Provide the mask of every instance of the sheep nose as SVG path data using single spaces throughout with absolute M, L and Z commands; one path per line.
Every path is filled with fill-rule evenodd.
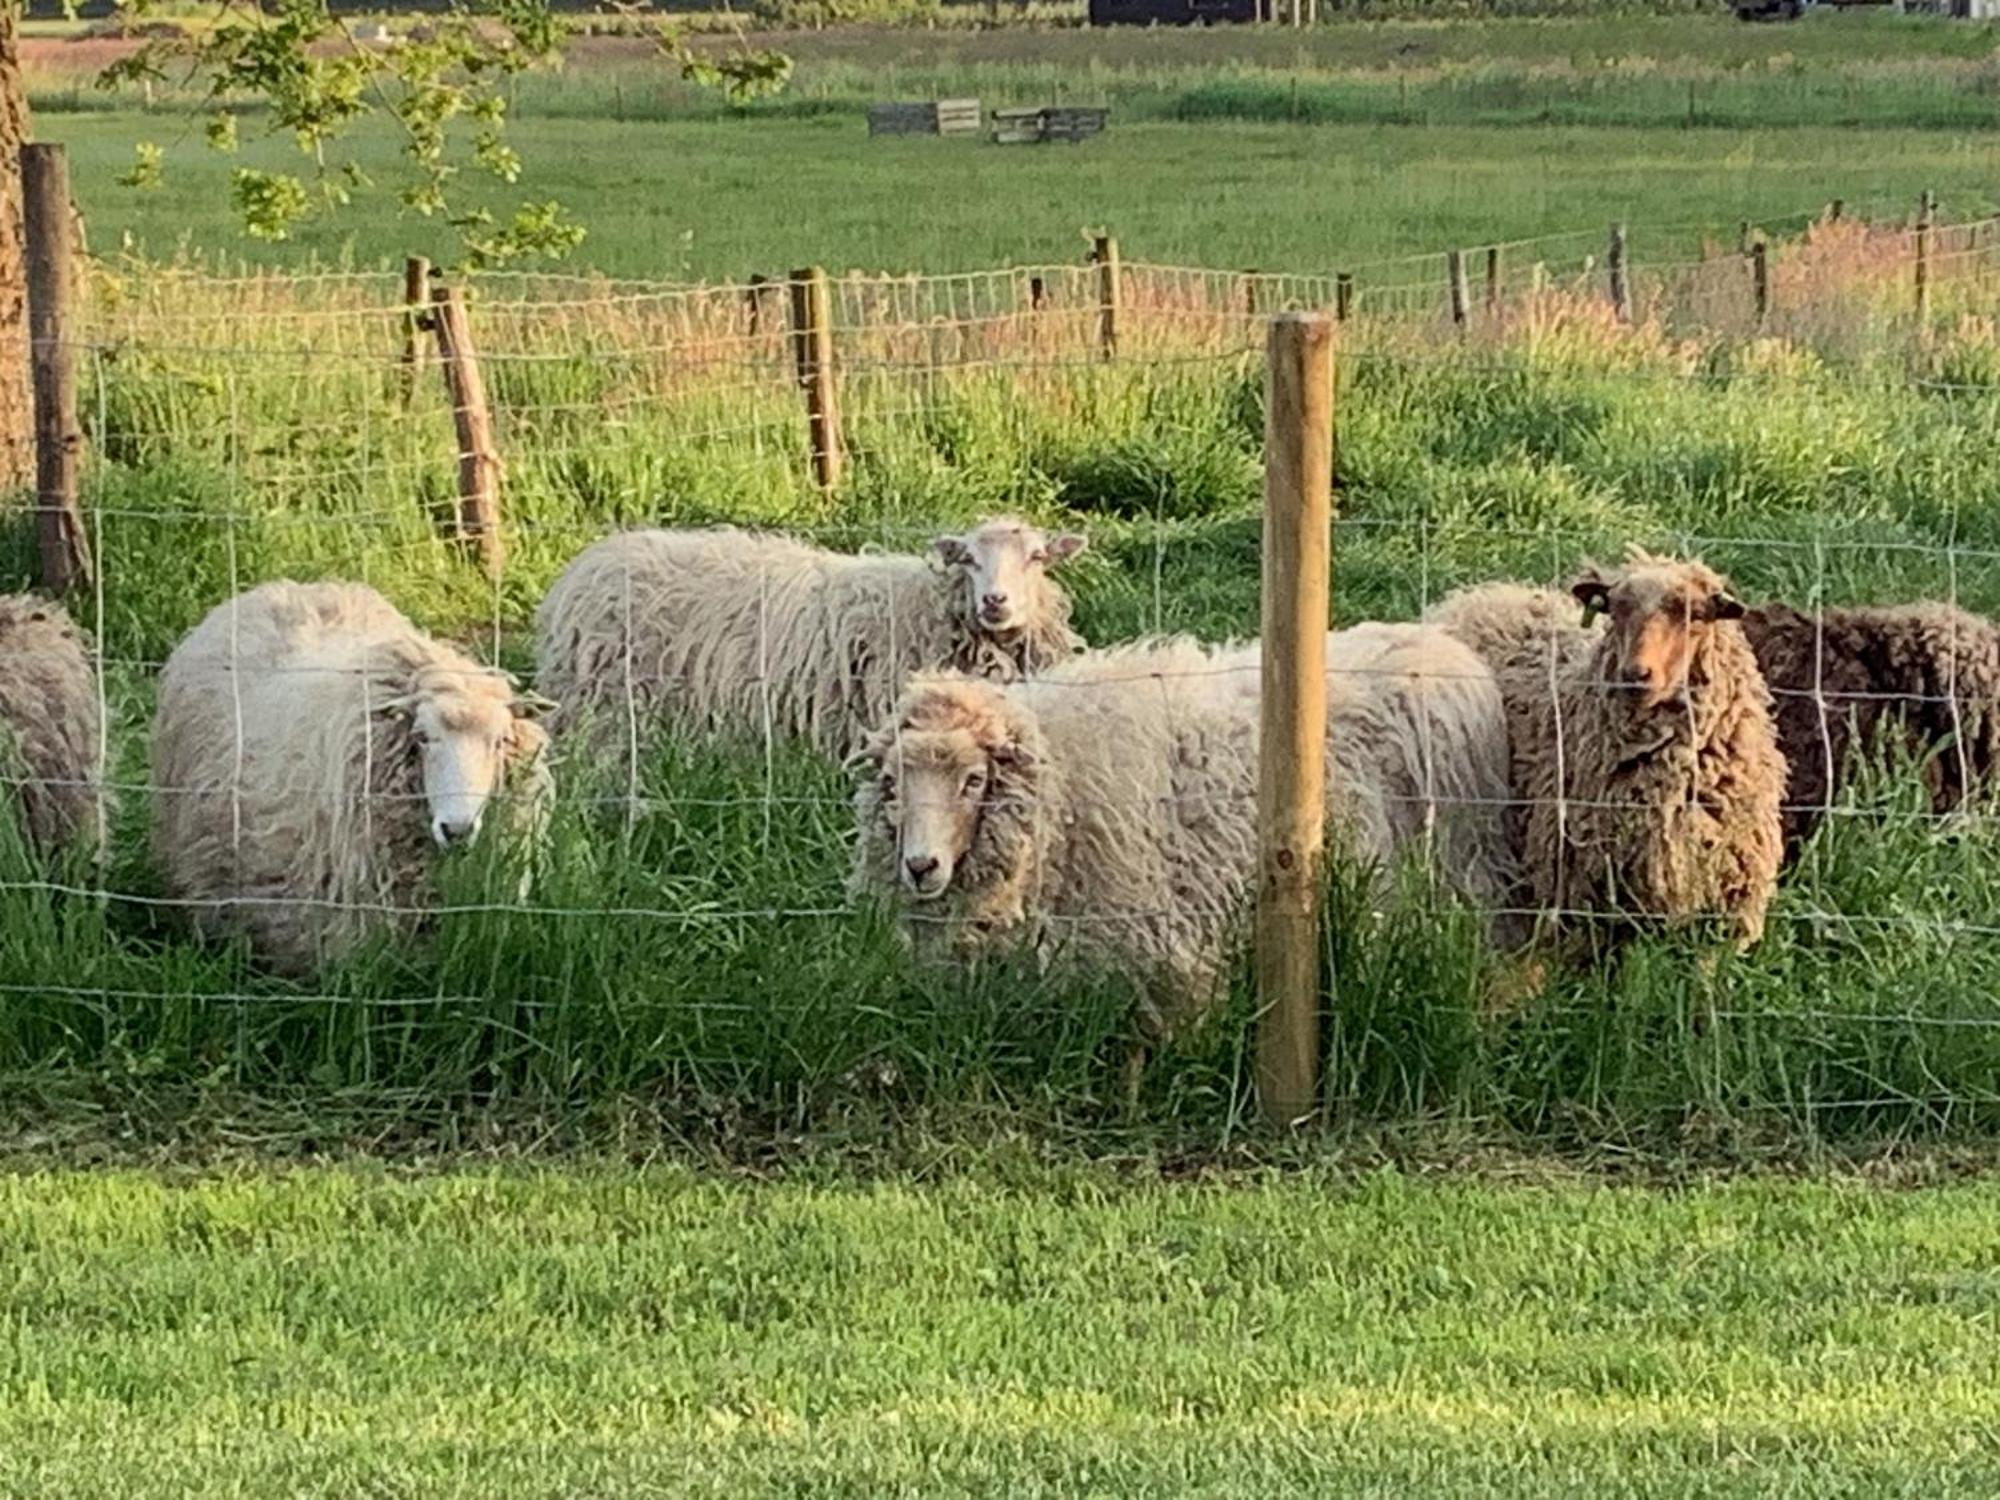
M 985 593 L 981 599 L 982 607 L 989 612 L 996 612 L 1005 607 L 1009 599 L 1008 593 L 998 591 Z
M 912 882 L 921 882 L 934 873 L 939 867 L 939 859 L 931 856 L 913 856 L 905 859 L 905 866 Z
M 435 841 L 441 846 L 447 847 L 470 840 L 478 832 L 479 822 L 478 818 L 454 819 L 441 817 L 433 820 L 432 829 Z

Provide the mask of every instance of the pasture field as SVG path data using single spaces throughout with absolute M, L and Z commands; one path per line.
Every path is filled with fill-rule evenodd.
M 917 1178 L 742 1180 L 670 1169 L 470 1170 L 403 1178 L 358 1168 L 202 1175 L 52 1172 L 0 1178 L 0 1496 L 100 1498 L 422 1495 L 440 1500 L 552 1500 L 566 1496 L 1355 1495 L 1978 1497 L 2000 1485 L 2000 1193 L 1985 1183 L 1896 1191 L 1851 1182 L 1694 1184 L 1675 1191 L 1315 1172 L 1176 1183 L 997 1159 Z
M 797 79 L 783 96 L 737 111 L 672 78 L 632 40 L 589 39 L 564 72 L 519 81 L 513 133 L 530 169 L 521 196 L 561 198 L 592 231 L 578 261 L 615 276 L 736 280 L 815 262 L 837 269 L 945 272 L 1015 262 L 1077 259 L 1085 226 L 1111 227 L 1133 257 L 1227 267 L 1330 271 L 1356 259 L 1590 228 L 1620 216 L 1662 230 L 1634 247 L 1639 256 L 1683 255 L 1705 236 L 1734 242 L 1737 224 L 1814 210 L 1836 196 L 1875 215 L 1906 215 L 1927 186 L 1960 218 L 1996 203 L 1984 132 L 1993 125 L 1995 27 L 1828 15 L 1794 28 L 1743 27 L 1719 15 L 1610 22 L 1347 23 L 1314 34 L 833 31 L 759 36 L 797 56 Z M 245 122 L 240 158 L 207 152 L 185 98 L 163 89 L 149 113 L 133 91 L 110 97 L 88 87 L 103 45 L 45 42 L 30 47 L 27 70 L 44 135 L 67 142 L 95 248 L 242 255 L 262 264 L 398 262 L 412 252 L 450 260 L 448 233 L 383 205 L 306 228 L 292 245 L 243 242 L 227 209 L 227 175 L 237 164 L 285 165 L 287 146 L 260 141 L 254 118 Z M 875 99 L 970 93 L 996 105 L 1108 101 L 1115 123 L 1103 139 L 1060 151 L 993 147 L 973 140 L 867 140 L 864 110 Z M 173 147 L 168 186 L 147 192 L 118 187 L 138 138 Z M 370 171 L 390 170 L 398 143 L 382 134 L 362 151 Z

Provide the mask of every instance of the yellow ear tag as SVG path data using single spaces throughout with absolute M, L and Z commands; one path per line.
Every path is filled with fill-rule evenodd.
M 1594 603 L 1586 602 L 1583 607 L 1582 628 L 1588 629 L 1592 626 L 1600 611 L 1598 606 Z

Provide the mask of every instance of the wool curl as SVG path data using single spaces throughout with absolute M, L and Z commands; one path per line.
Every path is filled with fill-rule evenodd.
M 15 785 L 23 829 L 34 848 L 45 854 L 75 842 L 97 843 L 101 834 L 100 765 L 103 737 L 99 690 L 83 635 L 60 604 L 26 595 L 0 596 L 0 733 L 12 754 L 3 774 Z
M 987 784 L 970 844 L 941 898 L 902 908 L 905 930 L 918 946 L 969 954 L 999 942 L 1026 944 L 1043 960 L 1137 973 L 1147 987 L 1141 1027 L 1160 1038 L 1203 1010 L 1216 994 L 1245 917 L 1257 859 L 1256 795 L 1260 706 L 1257 648 L 1171 639 L 1088 653 L 1037 678 L 1005 686 L 949 673 L 917 676 L 858 758 L 877 771 L 897 744 L 962 735 L 987 756 Z M 1475 898 L 1497 906 L 1514 879 L 1500 816 L 1506 793 L 1505 727 L 1498 687 L 1473 653 L 1441 633 L 1413 626 L 1370 626 L 1329 636 L 1328 818 L 1339 849 L 1380 865 L 1429 842 L 1433 861 Z M 855 794 L 859 831 L 852 881 L 856 894 L 898 891 L 898 840 L 877 775 L 867 776 Z
M 1614 635 L 1582 624 L 1575 598 L 1514 583 L 1477 586 L 1446 597 L 1424 617 L 1461 637 L 1491 664 L 1506 701 L 1513 762 L 1514 828 L 1530 899 L 1559 926 L 1583 914 L 1593 935 L 1614 938 L 1642 920 L 1674 925 L 1718 918 L 1741 949 L 1760 939 L 1781 861 L 1780 806 L 1787 768 L 1779 753 L 1768 691 L 1741 627 L 1734 619 L 1685 621 L 1684 604 L 1726 596 L 1723 578 L 1701 563 L 1664 558 L 1633 548 L 1624 567 L 1602 577 L 1611 592 L 1639 577 L 1670 601 L 1689 632 L 1685 703 L 1645 710 L 1624 682 Z
M 1071 601 L 1056 579 L 1044 575 L 1026 625 L 999 637 L 979 623 L 963 580 L 933 556 L 834 553 L 787 537 L 722 527 L 706 530 L 637 530 L 602 538 L 579 554 L 557 579 L 537 611 L 537 686 L 563 705 L 554 725 L 560 735 L 582 724 L 600 741 L 621 732 L 630 752 L 662 721 L 693 731 L 759 736 L 769 730 L 844 756 L 887 714 L 903 681 L 913 671 L 948 669 L 1006 682 L 1031 674 L 1073 655 L 1084 643 L 1070 627 Z M 979 529 L 1024 526 L 1003 516 Z
M 1787 851 L 1795 852 L 1841 795 L 1854 769 L 1857 750 L 1893 735 L 1918 764 L 1934 813 L 1955 809 L 2000 766 L 2000 633 L 1991 622 L 1948 603 L 1932 601 L 1897 607 L 1849 607 L 1808 614 L 1778 603 L 1752 610 L 1743 625 L 1774 698 L 1780 747 L 1789 765 L 1784 822 Z
M 170 895 L 189 906 L 196 926 L 210 936 L 244 933 L 259 956 L 282 973 L 307 973 L 381 929 L 412 931 L 425 915 L 428 876 L 436 857 L 411 712 L 426 701 L 450 711 L 505 707 L 512 713 L 497 809 L 502 836 L 532 840 L 553 791 L 546 736 L 505 677 L 423 633 L 375 591 L 357 583 L 266 583 L 217 607 L 175 648 L 161 674 L 153 742 L 154 852 Z

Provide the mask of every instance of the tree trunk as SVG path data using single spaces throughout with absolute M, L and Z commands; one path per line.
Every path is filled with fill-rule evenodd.
M 28 108 L 20 72 L 17 41 L 20 0 L 0 0 L 0 488 L 9 489 L 34 483 L 33 405 L 28 354 L 25 248 L 20 150 L 29 130 Z

